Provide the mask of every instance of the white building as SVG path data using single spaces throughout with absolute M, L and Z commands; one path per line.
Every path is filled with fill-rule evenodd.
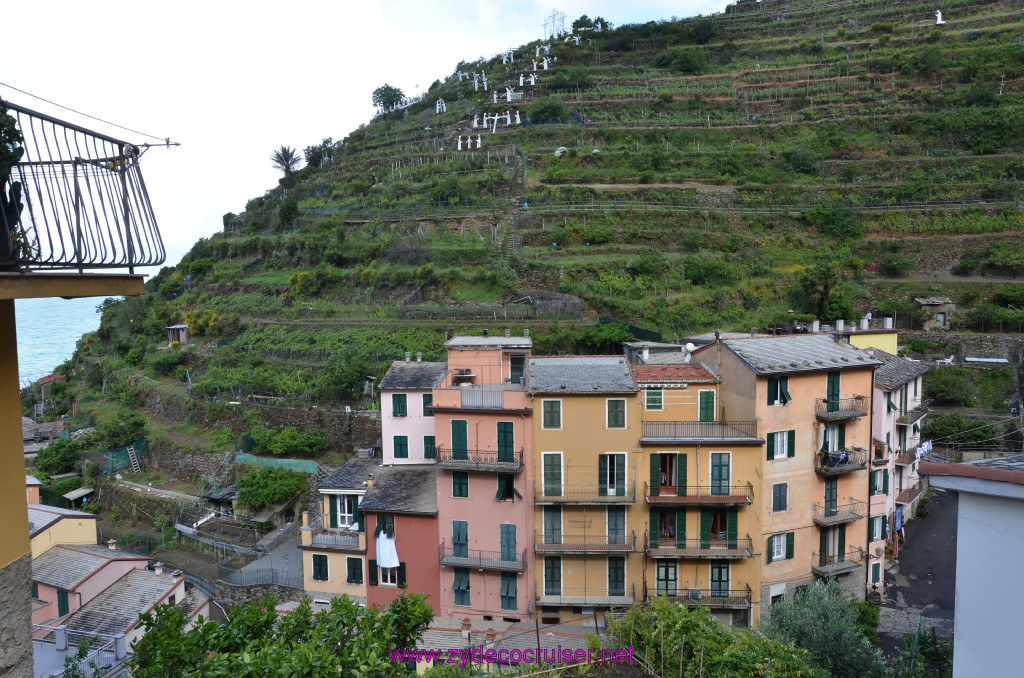
M 446 362 L 421 362 L 419 355 L 414 363 L 407 352 L 405 361 L 395 361 L 380 382 L 383 463 L 388 464 L 415 464 L 432 463 L 435 457 L 434 444 L 434 422 L 432 406 L 432 388 L 440 382 L 447 369 Z

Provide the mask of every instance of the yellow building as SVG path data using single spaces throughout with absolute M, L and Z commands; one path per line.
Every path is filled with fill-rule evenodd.
M 624 357 L 580 357 L 530 358 L 527 385 L 533 408 L 534 520 L 536 532 L 533 538 L 536 614 L 544 624 L 592 619 L 596 611 L 630 604 L 642 598 L 642 524 L 635 509 L 640 453 L 638 442 L 640 411 L 637 389 Z
M 62 544 L 72 545 L 77 544 L 95 545 L 97 541 L 97 526 L 98 516 L 89 513 L 39 504 L 29 503 L 28 508 L 31 554 L 32 558 L 37 558 L 55 545 Z

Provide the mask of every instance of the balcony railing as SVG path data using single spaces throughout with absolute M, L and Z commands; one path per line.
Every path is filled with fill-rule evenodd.
M 863 396 L 856 396 L 852 398 L 829 399 L 825 398 L 816 398 L 815 413 L 817 418 L 828 421 L 846 420 L 866 416 L 869 412 L 871 399 Z
M 899 416 L 896 421 L 897 425 L 910 426 L 916 423 L 929 413 L 929 405 L 934 401 L 930 400 L 922 401 L 917 407 Z
M 905 451 L 898 452 L 895 458 L 895 463 L 902 465 L 912 465 L 917 459 L 917 453 L 916 448 L 912 448 Z
M 645 551 L 651 558 L 683 558 L 706 559 L 738 559 L 749 558 L 753 556 L 753 547 L 752 540 L 749 535 L 743 538 L 730 539 L 726 538 L 702 538 L 678 540 L 674 537 L 658 537 L 656 546 L 652 545 L 650 538 L 645 535 Z
M 461 406 L 464 408 L 487 408 L 500 409 L 504 407 L 504 392 L 500 390 L 470 389 L 464 389 L 461 393 Z
M 635 551 L 636 541 L 636 535 L 634 531 L 629 535 L 590 535 L 539 533 L 535 535 L 535 542 L 534 551 L 538 554 L 575 554 L 630 553 Z
M 303 539 L 303 545 L 350 550 L 365 550 L 365 536 L 356 530 L 345 528 L 328 528 L 323 526 L 329 522 L 327 514 L 318 514 L 309 521 L 308 525 L 302 526 L 301 530 L 304 536 L 309 535 L 309 540 Z
M 131 274 L 136 266 L 154 266 L 165 262 L 165 251 L 139 167 L 140 147 L 7 102 L 6 106 L 24 140 L 24 154 L 11 169 L 9 178 L 0 188 L 3 205 L 0 215 L 0 269 L 69 269 L 128 268 Z
M 547 590 L 543 587 L 535 588 L 536 604 L 543 606 L 604 607 L 625 607 L 633 605 L 635 601 L 635 586 L 614 590 L 593 588 L 569 588 L 554 586 Z
M 815 470 L 820 474 L 829 476 L 842 474 L 865 468 L 867 461 L 867 451 L 861 448 L 848 447 L 835 451 L 822 451 L 817 454 L 815 460 Z
M 711 422 L 689 421 L 643 421 L 642 426 L 642 435 L 641 442 L 678 442 L 682 443 L 693 442 L 757 442 L 757 421 L 721 421 Z
M 895 501 L 896 503 L 906 505 L 912 503 L 920 494 L 922 490 L 921 481 L 919 480 L 913 484 L 907 487 L 896 496 Z
M 665 596 L 674 602 L 678 602 L 685 605 L 706 605 L 710 607 L 727 608 L 745 608 L 750 606 L 752 601 L 752 592 L 750 588 L 740 589 L 714 588 L 716 589 L 664 586 L 660 588 L 651 586 L 646 589 L 648 599 L 660 596 Z
M 464 549 L 458 546 L 447 546 L 443 540 L 439 546 L 439 565 L 450 567 L 462 567 L 482 569 L 521 572 L 525 571 L 527 563 L 527 548 L 518 554 L 499 551 L 494 551 L 471 549 Z
M 631 484 L 618 488 L 599 485 L 550 485 L 536 484 L 535 489 L 535 504 L 630 504 L 635 503 L 635 486 Z
M 815 523 L 820 526 L 829 526 L 853 522 L 862 518 L 866 515 L 866 503 L 858 500 L 847 504 L 834 506 L 830 507 L 823 504 L 815 503 L 813 506 L 813 513 L 812 518 Z
M 817 577 L 828 577 L 844 575 L 856 570 L 862 566 L 861 560 L 862 556 L 859 550 L 851 549 L 844 554 L 832 555 L 824 555 L 818 552 L 812 552 L 812 562 L 817 563 L 810 568 Z
M 648 504 L 680 505 L 713 505 L 717 506 L 740 505 L 751 505 L 754 494 L 752 483 L 742 485 L 689 485 L 680 487 L 670 486 L 659 486 L 657 495 L 652 495 L 650 486 L 645 481 L 644 492 Z
M 477 449 L 460 450 L 444 447 L 436 447 L 437 467 L 454 470 L 468 470 L 518 473 L 523 470 L 524 448 L 512 451 L 481 450 Z

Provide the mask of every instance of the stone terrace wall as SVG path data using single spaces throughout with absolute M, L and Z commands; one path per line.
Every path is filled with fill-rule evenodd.
M 278 602 L 299 601 L 306 593 L 300 589 L 270 584 L 233 585 L 219 580 L 214 583 L 216 592 L 215 599 L 228 610 L 236 606 L 245 604 L 253 600 L 272 594 L 277 598 Z
M 1016 334 L 974 334 L 939 332 L 909 331 L 901 331 L 898 336 L 900 347 L 905 346 L 911 339 L 922 339 L 935 343 L 959 344 L 962 348 L 965 357 L 993 358 L 1001 358 L 1012 360 L 1015 348 L 1024 345 L 1024 335 Z
M 189 481 L 195 476 L 205 480 L 219 479 L 223 466 L 224 459 L 222 454 L 184 451 L 176 448 L 168 443 L 155 443 L 151 442 L 147 459 L 143 460 L 143 464 L 165 473 L 178 480 Z

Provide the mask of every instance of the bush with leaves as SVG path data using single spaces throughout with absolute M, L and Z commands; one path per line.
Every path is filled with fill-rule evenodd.
M 261 466 L 248 469 L 245 474 L 236 480 L 239 501 L 254 510 L 259 510 L 290 499 L 306 489 L 306 477 L 304 473 L 287 469 Z
M 698 75 L 702 73 L 706 70 L 708 65 L 707 56 L 704 50 L 699 48 L 689 48 L 678 51 L 672 63 L 672 69 L 681 74 L 688 75 Z
M 372 95 L 372 103 L 386 111 L 400 104 L 404 96 L 403 90 L 386 83 L 375 89 Z
M 144 415 L 140 412 L 130 412 L 122 411 L 111 418 L 99 424 L 97 428 L 97 432 L 100 438 L 108 448 L 113 449 L 126 446 L 145 437 L 147 433 L 147 423 Z
M 971 379 L 971 370 L 965 368 L 945 367 L 935 367 L 925 374 L 923 380 L 924 393 L 938 405 L 972 407 L 976 405 L 977 394 Z
M 958 444 L 963 445 L 991 443 L 1000 437 L 994 425 L 984 420 L 969 417 L 963 413 L 955 412 L 953 413 L 932 415 L 927 418 L 922 428 L 921 436 L 930 440 L 940 441 L 944 444 Z
M 74 471 L 77 464 L 82 458 L 80 442 L 64 439 L 59 439 L 39 452 L 36 458 L 36 468 L 40 473 L 50 476 L 57 475 Z
M 565 118 L 567 114 L 565 107 L 560 101 L 546 97 L 528 109 L 528 119 L 533 123 L 551 123 L 562 122 Z
M 262 425 L 252 427 L 250 434 L 257 453 L 268 453 L 278 456 L 313 456 L 327 449 L 328 445 L 328 439 L 326 433 L 320 429 L 309 429 L 299 432 L 294 426 L 286 427 L 280 432 L 275 432 Z

